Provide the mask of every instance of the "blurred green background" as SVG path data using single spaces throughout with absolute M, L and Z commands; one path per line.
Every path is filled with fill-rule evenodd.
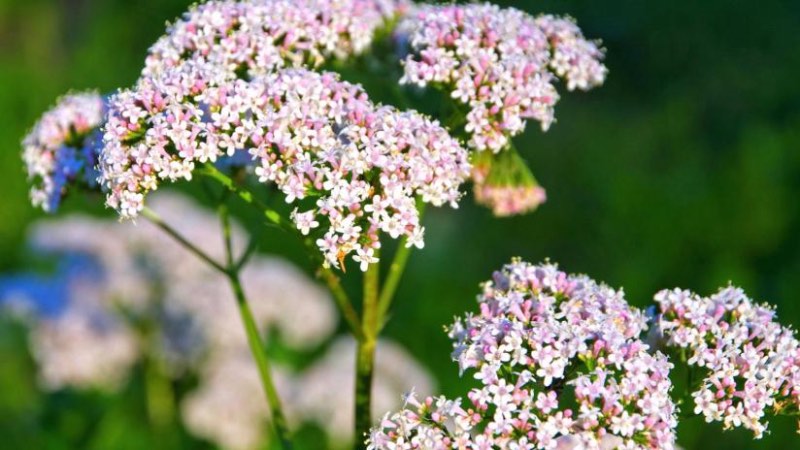
M 501 2 L 534 12 L 563 13 L 575 17 L 587 36 L 604 40 L 610 74 L 606 85 L 589 93 L 565 93 L 556 111 L 558 122 L 544 135 L 533 125 L 516 142 L 549 195 L 547 204 L 524 218 L 496 219 L 466 198 L 458 210 L 429 210 L 425 250 L 413 255 L 386 333 L 405 345 L 437 375 L 444 395 L 462 396 L 472 381 L 459 379 L 442 326 L 473 306 L 479 283 L 514 255 L 534 262 L 549 258 L 570 272 L 582 272 L 617 287 L 624 286 L 629 301 L 645 307 L 658 289 L 680 286 L 708 294 L 731 281 L 759 300 L 774 303 L 784 323 L 800 326 L 800 305 L 795 298 L 800 286 L 800 58 L 800 2 L 767 0 L 758 3 L 730 0 L 656 2 L 564 1 Z M 0 0 L 0 265 L 2 272 L 26 266 L 25 234 L 27 225 L 43 215 L 30 207 L 18 144 L 25 132 L 59 95 L 73 89 L 96 88 L 105 93 L 134 83 L 148 47 L 189 4 L 187 0 Z M 136 413 L 121 415 L 104 444 L 71 435 L 67 430 L 83 430 L 104 415 L 116 413 L 118 402 L 89 398 L 47 397 L 37 392 L 30 359 L 18 330 L 0 326 L 0 448 L 151 448 L 146 426 L 135 420 Z M 769 436 L 755 443 L 745 431 L 725 432 L 696 418 L 680 427 L 679 440 L 683 448 L 783 449 L 800 447 L 793 420 L 773 419 Z M 279 236 L 266 236 L 263 249 L 282 254 L 307 267 L 297 245 Z M 100 198 L 69 198 L 65 211 L 90 210 L 111 216 L 99 206 Z M 377 83 L 366 88 L 378 98 L 384 90 Z M 65 416 L 61 413 L 75 408 L 83 413 Z

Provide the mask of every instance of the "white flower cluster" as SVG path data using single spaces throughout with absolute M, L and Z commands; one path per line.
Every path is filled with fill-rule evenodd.
M 338 267 L 350 252 L 364 271 L 369 263 L 377 262 L 375 252 L 379 245 L 378 232 L 382 231 L 394 238 L 406 236 L 408 245 L 423 246 L 423 233 L 415 203 L 417 197 L 428 204 L 457 206 L 460 184 L 470 175 L 466 151 L 436 122 L 414 112 L 404 112 L 372 104 L 360 87 L 339 80 L 335 74 L 311 72 L 303 69 L 285 70 L 249 81 L 240 80 L 208 82 L 210 66 L 186 64 L 157 78 L 143 78 L 135 91 L 125 91 L 112 98 L 100 166 L 104 183 L 109 192 L 108 203 L 124 217 L 135 217 L 142 207 L 146 192 L 156 189 L 161 180 L 191 179 L 194 166 L 245 148 L 256 162 L 255 172 L 261 182 L 275 182 L 290 203 L 298 204 L 292 218 L 303 235 L 320 226 L 325 234 L 317 242 L 328 264 Z
M 419 401 L 413 396 L 408 398 L 409 409 L 385 417 L 380 426 L 372 431 L 369 442 L 370 449 L 544 449 L 571 448 L 674 449 L 676 420 L 674 404 L 669 396 L 672 385 L 669 376 L 671 365 L 664 355 L 647 353 L 648 347 L 638 338 L 646 327 L 644 314 L 628 305 L 621 292 L 599 285 L 587 277 L 568 275 L 550 264 L 536 265 L 515 261 L 495 274 L 492 282 L 487 282 L 479 299 L 480 312 L 455 323 L 450 331 L 455 347 L 454 356 L 462 371 L 473 370 L 481 386 L 470 391 L 467 405 L 441 397 Z
M 95 167 L 100 146 L 100 136 L 97 129 L 104 119 L 104 102 L 101 96 L 92 92 L 65 95 L 57 104 L 43 115 L 23 141 L 23 159 L 27 169 L 28 178 L 32 183 L 30 194 L 33 205 L 47 212 L 55 212 L 72 183 L 92 188 L 97 185 Z
M 608 69 L 602 64 L 603 52 L 596 43 L 585 39 L 573 20 L 544 15 L 535 18 L 515 8 L 502 8 L 488 3 L 483 4 L 432 6 L 422 7 L 407 16 L 400 29 L 410 31 L 409 41 L 412 52 L 404 61 L 405 73 L 401 82 L 424 86 L 441 86 L 458 102 L 468 106 L 466 130 L 471 136 L 470 146 L 479 151 L 488 150 L 499 152 L 507 146 L 510 137 L 522 132 L 528 119 L 538 120 L 546 131 L 554 120 L 554 107 L 559 98 L 554 82 L 556 77 L 564 78 L 569 90 L 578 89 L 587 90 L 603 83 Z
M 230 450 L 252 450 L 264 441 L 264 423 L 269 417 L 255 365 L 248 354 L 227 354 L 208 365 L 200 388 L 192 392 L 182 405 L 183 415 L 190 430 L 197 435 L 205 437 Z M 320 358 L 301 372 L 293 373 L 280 366 L 275 367 L 273 374 L 289 423 L 295 426 L 304 423 L 315 423 L 327 433 L 328 445 L 319 444 L 320 448 L 341 448 L 352 442 L 353 404 L 353 386 L 355 378 L 354 343 L 351 338 L 342 337 L 335 340 Z M 374 420 L 378 419 L 382 413 L 402 406 L 401 394 L 413 387 L 429 394 L 433 388 L 430 375 L 401 347 L 389 341 L 379 341 L 376 356 L 373 389 Z
M 141 344 L 119 318 L 107 312 L 74 305 L 56 317 L 35 322 L 30 338 L 32 354 L 38 365 L 38 375 L 41 385 L 48 390 L 56 390 L 68 387 L 87 389 L 117 390 L 126 382 L 130 370 L 139 358 Z
M 189 431 L 195 435 L 208 440 L 227 450 L 256 450 L 266 439 L 267 421 L 269 417 L 269 410 L 265 401 L 260 377 L 251 355 L 247 351 L 230 352 L 218 354 L 202 368 L 200 385 L 187 396 L 181 404 L 181 415 Z M 273 368 L 272 376 L 286 408 L 292 406 L 285 402 L 286 394 L 292 391 L 289 373 L 278 366 Z
M 161 360 L 174 375 L 196 366 L 209 354 L 248 346 L 235 301 L 226 279 L 184 249 L 152 224 L 117 224 L 104 220 L 71 216 L 56 222 L 46 222 L 33 228 L 32 243 L 36 252 L 61 255 L 68 264 L 59 275 L 62 286 L 57 289 L 66 301 L 62 311 L 44 315 L 36 323 L 32 341 L 45 385 L 54 387 L 116 384 L 143 351 Z M 281 336 L 286 345 L 296 349 L 314 348 L 336 329 L 336 312 L 328 294 L 295 267 L 280 259 L 255 256 L 241 274 L 243 286 L 250 295 L 253 314 L 262 331 L 271 330 Z M 153 206 L 186 236 L 216 258 L 222 259 L 224 250 L 218 218 L 175 195 L 154 196 Z M 127 318 L 154 322 L 159 334 L 144 342 Z M 241 252 L 245 234 L 240 227 L 233 225 L 234 248 Z M 26 295 L 24 288 L 2 292 L 4 298 L 20 299 Z M 110 352 L 105 345 L 127 350 Z M 77 370 L 85 371 L 83 375 L 72 374 Z
M 792 329 L 780 325 L 775 319 L 775 311 L 768 306 L 756 304 L 739 288 L 727 287 L 709 297 L 702 297 L 688 291 L 679 289 L 661 291 L 654 297 L 660 308 L 659 327 L 669 347 L 688 350 L 689 369 L 699 371 L 700 386 L 691 386 L 695 414 L 702 414 L 708 422 L 717 421 L 723 423 L 726 429 L 742 426 L 754 432 L 756 438 L 760 438 L 767 429 L 766 414 L 797 413 L 800 408 L 800 345 Z
M 284 67 L 317 67 L 332 58 L 342 59 L 362 53 L 369 48 L 377 31 L 407 9 L 407 2 L 400 0 L 255 0 L 239 1 L 224 0 L 206 2 L 194 7 L 168 29 L 167 33 L 152 46 L 147 57 L 143 76 L 155 76 L 188 61 L 208 63 L 233 78 L 240 74 L 252 77 L 267 74 Z
M 331 440 L 342 445 L 353 441 L 354 401 L 352 386 L 355 382 L 355 365 L 356 343 L 351 337 L 342 337 L 334 341 L 324 356 L 303 372 L 296 385 L 298 389 L 295 393 L 297 409 L 293 414 L 322 425 Z M 377 345 L 375 356 L 374 377 L 372 389 L 372 420 L 377 422 L 384 413 L 402 407 L 402 394 L 412 389 L 423 395 L 429 395 L 436 390 L 430 374 L 401 346 L 386 339 L 381 339 Z

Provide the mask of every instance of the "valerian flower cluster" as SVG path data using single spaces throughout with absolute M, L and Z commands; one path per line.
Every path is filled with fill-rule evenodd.
M 97 172 L 108 203 L 124 218 L 134 218 L 144 206 L 146 194 L 165 180 L 191 179 L 197 165 L 226 161 L 257 168 L 261 182 L 274 182 L 298 208 L 292 218 L 304 235 L 319 227 L 315 237 L 328 265 L 340 266 L 348 254 L 364 269 L 377 259 L 378 231 L 407 239 L 406 245 L 423 246 L 423 231 L 414 208 L 416 198 L 435 205 L 456 204 L 459 186 L 469 178 L 466 151 L 438 122 L 412 111 L 403 112 L 371 103 L 361 88 L 338 80 L 331 74 L 298 70 L 317 69 L 333 60 L 346 60 L 366 52 L 377 35 L 404 19 L 399 29 L 410 31 L 413 53 L 406 59 L 404 82 L 448 81 L 471 110 L 466 116 L 473 149 L 498 151 L 508 145 L 508 137 L 521 132 L 528 117 L 552 123 L 552 107 L 558 97 L 552 82 L 557 76 L 567 80 L 567 88 L 587 89 L 603 82 L 602 50 L 584 37 L 572 21 L 548 16 L 533 18 L 515 9 L 483 5 L 415 8 L 406 0 L 252 0 L 244 1 L 218 0 L 195 6 L 167 29 L 167 33 L 151 47 L 137 85 L 111 96 L 107 115 L 99 108 L 84 108 L 91 117 L 76 117 L 75 129 L 47 146 L 32 138 L 26 140 L 26 161 L 32 178 L 34 203 L 54 210 L 71 181 L 97 188 Z M 534 210 L 546 197 L 522 159 L 518 157 L 489 159 L 473 172 L 477 201 L 490 206 L 498 216 Z M 66 141 L 80 149 L 47 150 Z M 61 107 L 47 116 L 66 117 Z
M 300 204 L 291 217 L 303 235 L 320 226 L 324 230 L 317 242 L 327 264 L 339 267 L 350 253 L 363 270 L 378 260 L 379 230 L 395 238 L 406 236 L 406 245 L 423 246 L 423 233 L 416 207 L 416 197 L 427 203 L 456 206 L 459 186 L 470 176 L 466 152 L 439 124 L 415 112 L 402 112 L 373 104 L 360 87 L 338 80 L 337 75 L 290 68 L 318 66 L 329 58 L 341 58 L 362 52 L 380 27 L 404 9 L 402 2 L 350 1 L 310 1 L 210 2 L 186 14 L 151 50 L 143 76 L 133 90 L 121 92 L 111 100 L 100 167 L 109 202 L 124 217 L 135 217 L 143 206 L 146 193 L 157 188 L 160 180 L 191 179 L 196 164 L 209 163 L 244 152 L 252 159 L 259 181 L 276 183 L 290 204 L 314 197 L 317 202 Z
M 23 159 L 26 165 L 29 179 L 32 183 L 30 194 L 33 205 L 49 213 L 57 210 L 62 198 L 67 194 L 71 184 L 91 188 L 97 186 L 97 153 L 101 137 L 98 128 L 104 120 L 105 109 L 103 97 L 95 93 L 87 92 L 67 95 L 58 101 L 57 105 L 43 115 L 23 141 Z
M 702 297 L 689 291 L 678 289 L 661 291 L 654 297 L 659 306 L 658 326 L 668 346 L 687 351 L 689 368 L 698 372 L 699 386 L 691 386 L 695 414 L 701 414 L 709 422 L 722 422 L 725 429 L 741 426 L 753 431 L 756 438 L 760 438 L 767 429 L 766 415 L 780 413 L 796 413 L 800 407 L 800 346 L 793 330 L 777 323 L 775 312 L 770 306 L 754 303 L 740 288 L 728 287 L 709 297 Z
M 409 42 L 413 52 L 404 61 L 405 74 L 402 82 L 425 86 L 433 84 L 448 90 L 452 98 L 468 107 L 466 131 L 471 135 L 470 146 L 480 151 L 487 150 L 498 152 L 506 147 L 510 137 L 523 132 L 527 120 L 532 119 L 540 122 L 543 130 L 547 130 L 554 120 L 554 107 L 559 98 L 554 82 L 558 76 L 566 80 L 569 91 L 577 88 L 586 90 L 603 83 L 607 69 L 602 64 L 603 53 L 595 43 L 586 40 L 572 20 L 546 15 L 535 18 L 520 10 L 488 4 L 426 6 L 409 15 L 404 28 L 410 30 Z
M 477 151 L 508 152 L 512 137 L 524 131 L 527 120 L 537 120 L 545 132 L 555 120 L 554 108 L 559 98 L 555 83 L 558 78 L 565 80 L 568 90 L 587 90 L 604 83 L 607 70 L 602 61 L 604 55 L 597 43 L 585 39 L 574 21 L 549 15 L 534 17 L 514 8 L 502 8 L 489 4 L 425 6 L 408 15 L 400 27 L 408 36 L 411 52 L 404 61 L 404 76 L 400 81 L 422 87 L 431 85 L 447 92 L 457 104 L 467 106 L 465 130 L 469 136 L 469 146 Z M 490 207 L 497 216 L 504 216 L 531 211 L 545 200 L 544 190 L 537 184 L 524 162 L 506 158 L 505 162 L 493 162 L 491 175 L 477 169 L 474 175 L 476 201 Z M 492 157 L 483 157 L 488 163 Z
M 211 65 L 230 78 L 265 75 L 282 68 L 317 67 L 333 59 L 343 59 L 363 53 L 371 45 L 376 33 L 408 9 L 409 5 L 405 0 L 253 0 L 241 1 L 223 0 L 207 2 L 193 8 L 179 20 L 151 47 L 145 62 L 144 76 L 155 76 L 187 62 L 195 63 L 200 61 Z
M 320 226 L 325 233 L 317 242 L 328 264 L 338 266 L 350 252 L 365 271 L 367 265 L 377 261 L 376 252 L 380 245 L 378 234 L 381 230 L 394 238 L 406 236 L 408 245 L 423 246 L 423 234 L 415 199 L 436 205 L 457 205 L 460 184 L 470 175 L 466 151 L 436 122 L 414 112 L 400 112 L 391 107 L 373 105 L 360 87 L 339 80 L 336 75 L 299 69 L 285 70 L 249 81 L 240 80 L 207 84 L 203 75 L 213 68 L 188 64 L 158 79 L 143 79 L 136 92 L 124 92 L 112 98 L 100 168 L 109 193 L 108 204 L 118 210 L 123 217 L 135 217 L 142 206 L 146 192 L 156 189 L 161 180 L 191 179 L 196 163 L 212 162 L 222 155 L 232 156 L 237 149 L 246 149 L 255 161 L 255 173 L 261 182 L 274 182 L 285 195 L 287 202 L 299 204 L 292 218 L 303 235 Z M 316 199 L 310 205 L 302 199 Z M 164 98 L 181 99 L 167 103 Z
M 621 292 L 596 283 L 587 277 L 568 275 L 550 264 L 534 265 L 515 260 L 495 274 L 493 281 L 486 283 L 479 299 L 480 312 L 457 321 L 449 330 L 455 349 L 453 356 L 462 371 L 472 371 L 480 386 L 469 391 L 466 401 L 432 397 L 419 402 L 413 395 L 406 400 L 412 408 L 386 417 L 370 436 L 369 444 L 372 449 L 458 449 L 462 448 L 537 449 L 574 448 L 671 449 L 675 442 L 676 407 L 669 395 L 673 385 L 668 377 L 672 365 L 662 353 L 648 353 L 648 346 L 638 338 L 646 328 L 645 315 L 627 304 Z

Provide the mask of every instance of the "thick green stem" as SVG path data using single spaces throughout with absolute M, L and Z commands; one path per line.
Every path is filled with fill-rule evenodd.
M 320 264 L 319 275 L 326 284 L 334 297 L 335 301 L 351 332 L 359 342 L 363 340 L 362 328 L 356 312 L 347 294 L 342 287 L 339 277 L 329 268 L 324 265 L 321 259 L 320 252 L 311 239 L 301 235 L 297 229 L 277 212 L 260 201 L 247 189 L 238 185 L 229 177 L 211 165 L 206 165 L 199 172 L 217 181 L 247 203 L 259 209 L 267 220 L 274 225 L 298 238 L 306 248 L 309 255 L 316 264 Z
M 362 321 L 363 327 L 364 339 L 358 342 L 356 362 L 355 409 L 355 449 L 366 449 L 365 440 L 371 426 L 371 396 L 376 342 L 380 326 L 379 319 L 379 264 L 371 264 L 364 276 L 364 296 Z

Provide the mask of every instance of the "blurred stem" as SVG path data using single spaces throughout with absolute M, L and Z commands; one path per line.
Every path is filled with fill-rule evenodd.
M 175 410 L 173 389 L 170 380 L 164 374 L 157 361 L 151 358 L 145 362 L 145 378 L 146 400 L 147 410 L 149 419 L 155 433 L 161 435 L 167 430 L 174 416 Z
M 304 245 L 309 256 L 315 264 L 319 264 L 318 276 L 324 281 L 331 292 L 338 307 L 348 326 L 350 331 L 358 341 L 362 341 L 364 338 L 360 321 L 351 301 L 342 286 L 339 278 L 329 267 L 325 267 L 318 249 L 312 240 L 302 235 L 291 223 L 286 220 L 276 211 L 257 199 L 255 195 L 244 187 L 239 185 L 232 179 L 212 165 L 206 165 L 198 172 L 217 181 L 245 202 L 259 209 L 267 220 L 281 229 L 297 237 Z
M 396 251 L 390 266 L 379 297 L 378 308 L 378 333 L 382 329 L 387 321 L 386 315 L 393 299 L 407 264 L 413 246 L 409 246 L 405 237 L 401 241 Z M 418 200 L 417 205 L 420 220 L 421 222 L 424 211 L 424 203 Z
M 239 270 L 246 264 L 255 252 L 258 247 L 258 241 L 259 239 L 252 235 L 245 250 L 238 260 L 235 265 L 236 269 Z
M 239 275 L 241 267 L 234 263 L 234 258 L 232 253 L 230 220 L 227 206 L 222 203 L 219 211 L 222 222 L 226 253 L 226 267 L 220 264 L 189 241 L 175 229 L 170 226 L 156 213 L 148 208 L 144 209 L 142 215 L 164 231 L 179 243 L 215 269 L 226 276 L 230 282 L 245 329 L 249 345 L 255 360 L 266 396 L 272 415 L 272 422 L 283 448 L 288 450 L 292 448 L 287 425 L 282 410 L 279 398 L 271 376 L 269 363 L 251 310 L 242 287 Z M 146 375 L 148 407 L 157 405 L 158 397 L 162 395 L 155 386 L 150 386 L 155 380 L 148 371 Z
M 219 207 L 219 213 L 223 228 L 223 236 L 226 253 L 226 273 L 233 291 L 239 311 L 246 333 L 249 346 L 254 358 L 271 412 L 272 422 L 277 436 L 283 448 L 288 450 L 292 448 L 289 431 L 278 394 L 271 376 L 271 370 L 264 345 L 259 333 L 257 325 L 244 292 L 239 275 L 239 269 L 235 264 L 232 250 L 230 217 L 227 205 L 223 200 Z
M 380 267 L 378 262 L 370 265 L 364 276 L 363 285 L 363 312 L 362 319 L 364 339 L 358 342 L 356 359 L 355 414 L 355 449 L 366 449 L 365 439 L 371 425 L 371 396 L 376 342 L 380 326 L 379 319 L 379 277 Z
M 173 238 L 184 247 L 217 270 L 222 273 L 226 273 L 227 269 L 212 258 L 203 251 L 190 242 L 177 231 L 169 225 L 155 212 L 146 207 L 142 211 L 142 215 L 152 223 L 160 228 Z

